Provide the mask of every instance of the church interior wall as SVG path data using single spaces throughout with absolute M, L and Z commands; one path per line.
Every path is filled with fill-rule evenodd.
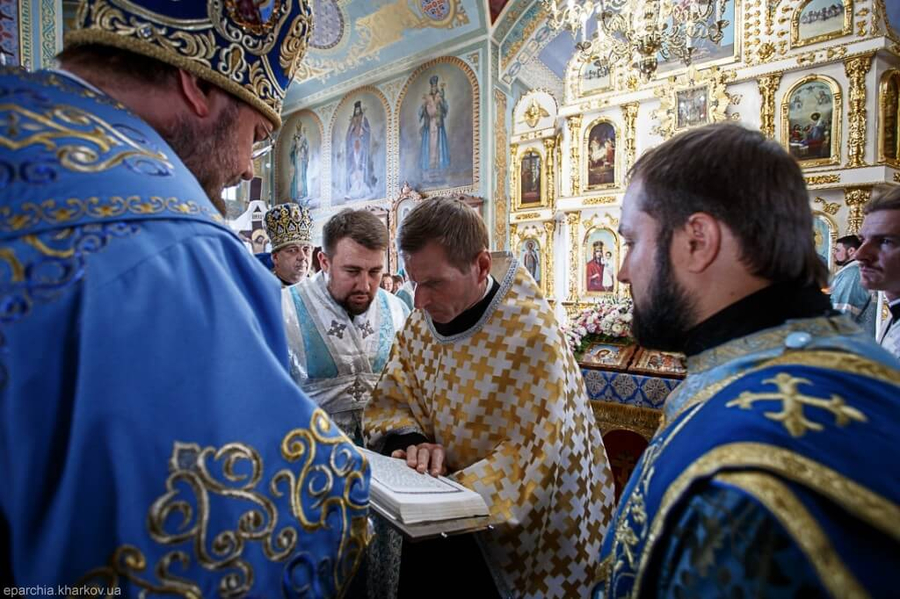
M 884 157 L 885 77 L 896 71 L 900 86 L 900 34 L 887 18 L 900 19 L 900 11 L 883 0 L 835 0 L 846 9 L 827 35 L 804 33 L 799 18 L 809 9 L 807 0 L 732 0 L 731 25 L 723 45 L 688 68 L 675 62 L 664 64 L 650 81 L 643 83 L 629 67 L 614 67 L 592 79 L 586 62 L 574 50 L 558 87 L 537 88 L 527 83 L 526 66 L 554 43 L 556 36 L 537 0 L 510 0 L 495 23 L 486 25 L 483 7 L 468 11 L 482 26 L 469 30 L 446 49 L 438 45 L 392 62 L 379 62 L 329 95 L 327 86 L 311 96 L 311 100 L 288 103 L 284 128 L 272 156 L 254 165 L 261 180 L 260 200 L 269 205 L 290 199 L 289 150 L 293 122 L 306 119 L 319 138 L 317 198 L 310 198 L 320 237 L 321 223 L 342 207 L 367 207 L 389 216 L 404 183 L 400 143 L 400 96 L 415 70 L 434 60 L 458 61 L 471 71 L 478 92 L 471 110 L 474 157 L 473 175 L 466 185 L 419 185 L 422 195 L 462 191 L 485 199 L 481 209 L 489 227 L 494 249 L 515 249 L 516 235 L 530 226 L 547 234 L 548 270 L 554 284 L 550 300 L 575 305 L 597 299 L 578 290 L 579 256 L 572 240 L 584 242 L 585 224 L 597 218 L 618 219 L 627 170 L 641 154 L 678 131 L 677 103 L 692 88 L 708 87 L 705 121 L 733 120 L 761 130 L 790 149 L 790 102 L 792 92 L 814 77 L 840 96 L 833 113 L 841 113 L 832 137 L 836 151 L 831 155 L 802 162 L 813 209 L 837 236 L 859 231 L 862 207 L 878 185 L 900 184 L 900 157 Z M 334 115 L 354 105 L 347 98 L 368 89 L 385 100 L 383 188 L 369 197 L 345 201 L 334 196 Z M 66 0 L 19 0 L 2 4 L 3 60 L 31 68 L 50 67 L 74 5 Z M 590 129 L 606 118 L 615 133 L 615 175 L 612 183 L 589 184 Z M 542 157 L 545 206 L 516 205 L 517 187 L 521 185 L 520 160 L 529 149 Z M 532 98 L 545 92 L 547 112 L 553 112 L 552 120 L 529 128 L 518 114 Z M 247 206 L 249 186 L 244 186 L 235 204 Z
M 862 207 L 877 186 L 900 183 L 900 175 L 892 162 L 881 157 L 882 77 L 900 61 L 899 39 L 884 21 L 885 7 L 881 0 L 845 3 L 851 24 L 829 38 L 804 40 L 795 19 L 807 9 L 805 1 L 787 0 L 775 4 L 752 0 L 738 3 L 733 56 L 694 64 L 691 68 L 677 68 L 643 83 L 622 69 L 611 68 L 605 88 L 583 93 L 581 76 L 584 61 L 574 54 L 567 67 L 564 90 L 551 131 L 560 138 L 557 172 L 549 174 L 557 186 L 552 210 L 539 211 L 511 202 L 510 222 L 522 229 L 552 222 L 555 230 L 552 248 L 555 294 L 552 298 L 571 311 L 600 297 L 586 292 L 581 280 L 583 260 L 575 243 L 584 244 L 586 230 L 600 219 L 618 220 L 627 170 L 640 155 L 686 127 L 679 126 L 678 103 L 694 89 L 707 88 L 704 117 L 689 125 L 728 120 L 761 130 L 790 150 L 801 163 L 809 190 L 810 205 L 823 232 L 823 258 L 829 257 L 827 241 L 860 230 Z M 612 180 L 593 186 L 586 181 L 590 149 L 584 140 L 591 127 L 606 119 L 615 133 L 615 173 Z M 513 156 L 540 144 L 528 135 L 548 137 L 547 124 L 523 125 L 514 113 Z M 833 95 L 836 126 L 829 128 L 831 150 L 822 156 L 822 145 L 805 139 L 816 126 L 811 116 L 823 117 L 832 109 L 828 94 Z M 830 86 L 819 112 L 799 98 L 819 90 L 817 81 Z M 513 106 L 523 105 L 543 90 L 529 89 Z M 511 170 L 510 189 L 521 186 L 519 167 Z M 798 114 L 790 114 L 792 98 Z M 516 61 L 506 56 L 507 65 Z
M 274 154 L 276 167 L 273 177 L 273 202 L 292 201 L 290 182 L 294 168 L 288 164 L 297 121 L 319 121 L 322 125 L 319 153 L 321 171 L 318 175 L 320 190 L 317 197 L 303 197 L 299 200 L 310 207 L 315 222 L 314 241 L 320 244 L 322 227 L 330 216 L 344 208 L 366 208 L 378 211 L 390 218 L 392 205 L 397 201 L 405 182 L 424 196 L 448 193 L 460 193 L 486 197 L 491 187 L 488 148 L 491 110 L 488 101 L 490 86 L 485 84 L 487 77 L 486 43 L 476 43 L 448 56 L 437 55 L 388 78 L 367 82 L 344 94 L 285 114 L 285 126 L 279 136 Z M 417 174 L 414 155 L 419 125 L 415 103 L 433 75 L 438 75 L 438 88 L 444 85 L 445 96 L 450 106 L 447 117 L 450 170 L 449 176 L 413 179 Z M 338 165 L 346 163 L 345 151 L 334 143 L 342 137 L 355 102 L 360 101 L 366 106 L 373 103 L 378 99 L 371 127 L 381 134 L 371 139 L 383 144 L 377 156 L 384 166 L 377 168 L 378 178 L 371 192 L 341 194 L 346 185 Z M 454 164 L 464 161 L 469 167 L 453 169 Z M 490 209 L 483 208 L 483 214 L 490 222 Z M 467 92 L 461 82 L 469 86 L 471 91 Z M 444 77 L 452 79 L 444 84 Z

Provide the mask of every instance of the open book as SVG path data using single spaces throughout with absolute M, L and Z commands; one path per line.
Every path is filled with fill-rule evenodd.
M 371 499 L 373 506 L 390 518 L 408 525 L 426 522 L 433 522 L 490 515 L 483 497 L 444 476 L 435 477 L 429 474 L 421 474 L 407 465 L 405 460 L 388 457 L 360 448 L 370 463 L 371 469 Z

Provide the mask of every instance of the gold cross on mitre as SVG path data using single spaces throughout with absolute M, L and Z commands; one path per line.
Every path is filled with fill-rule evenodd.
M 804 406 L 810 406 L 830 411 L 834 416 L 836 425 L 844 427 L 852 420 L 866 422 L 867 418 L 861 411 L 847 405 L 843 398 L 833 393 L 829 399 L 805 395 L 797 390 L 799 384 L 812 384 L 809 380 L 792 376 L 786 373 L 779 373 L 775 377 L 764 380 L 763 384 L 775 384 L 778 388 L 777 392 L 761 393 L 744 392 L 735 399 L 726 403 L 726 407 L 738 407 L 744 409 L 751 409 L 754 402 L 761 401 L 782 401 L 782 411 L 777 413 L 773 412 L 766 412 L 765 417 L 781 422 L 794 438 L 803 436 L 807 430 L 819 431 L 823 430 L 823 426 L 806 418 L 804 414 Z

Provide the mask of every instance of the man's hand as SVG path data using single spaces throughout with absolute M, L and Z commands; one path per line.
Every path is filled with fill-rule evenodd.
M 421 473 L 430 472 L 433 476 L 444 475 L 448 472 L 444 462 L 445 451 L 441 444 L 423 443 L 417 445 L 411 445 L 405 450 L 395 450 L 390 457 L 403 459 L 405 458 L 409 467 L 414 468 Z

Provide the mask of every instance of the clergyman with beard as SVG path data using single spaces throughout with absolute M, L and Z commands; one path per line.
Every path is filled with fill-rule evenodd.
M 629 250 L 618 275 L 621 282 L 630 284 L 634 302 L 634 335 L 642 346 L 688 354 L 688 376 L 666 401 L 662 423 L 624 491 L 603 546 L 595 596 L 885 596 L 895 595 L 895 575 L 900 562 L 896 519 L 900 490 L 896 475 L 896 448 L 900 442 L 900 374 L 895 361 L 846 315 L 834 312 L 822 291 L 828 273 L 815 251 L 809 198 L 799 166 L 779 144 L 737 124 L 717 124 L 688 131 L 645 153 L 632 169 L 619 228 Z
M 198 597 L 294 595 L 305 588 L 320 596 L 341 596 L 358 567 L 367 535 L 368 465 L 352 444 L 291 380 L 278 285 L 224 223 L 223 187 L 253 177 L 252 162 L 279 126 L 284 93 L 302 59 L 312 27 L 312 5 L 305 0 L 281 1 L 266 23 L 250 23 L 220 3 L 159 0 L 83 0 L 56 70 L 0 69 L 0 95 L 4 96 L 0 157 L 5 170 L 0 197 L 3 258 L 0 351 L 0 456 L 4 483 L 0 492 L 0 581 L 11 586 L 52 589 L 65 584 L 73 595 L 141 596 L 148 593 Z M 344 526 L 314 526 L 322 506 L 341 504 Z M 287 471 L 297 489 L 306 489 L 324 476 L 330 481 L 313 496 L 276 487 Z M 304 470 L 289 448 L 304 438 Z
M 371 211 L 347 209 L 333 216 L 323 228 L 322 271 L 282 291 L 283 307 L 287 333 L 292 376 L 309 397 L 328 413 L 341 429 L 356 442 L 362 442 L 362 412 L 388 358 L 395 334 L 403 325 L 409 312 L 406 304 L 380 287 L 389 236 L 385 226 Z

